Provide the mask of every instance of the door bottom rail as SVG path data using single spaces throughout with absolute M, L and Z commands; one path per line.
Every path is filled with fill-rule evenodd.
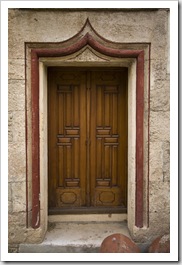
M 123 213 L 127 213 L 127 209 L 128 208 L 119 206 L 115 207 L 105 207 L 101 206 L 103 207 L 77 207 L 71 208 L 73 207 L 65 208 L 52 208 L 48 210 L 48 214 L 50 215 L 54 215 L 59 214 L 59 215 L 64 214 L 99 214 L 104 214 Z

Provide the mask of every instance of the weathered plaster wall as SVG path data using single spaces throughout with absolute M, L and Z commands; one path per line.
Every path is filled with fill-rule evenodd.
M 83 26 L 88 17 L 94 29 L 103 37 L 114 42 L 129 43 L 151 43 L 150 86 L 150 115 L 149 134 L 150 138 L 149 147 L 149 182 L 145 185 L 149 185 L 149 227 L 145 227 L 141 229 L 134 227 L 131 229 L 132 235 L 137 241 L 145 242 L 147 237 L 150 239 L 156 235 L 169 232 L 169 182 L 170 178 L 169 171 L 169 119 L 170 115 L 169 94 L 169 50 L 168 21 L 169 11 L 165 9 L 133 11 L 113 10 L 114 11 L 96 10 L 80 11 L 74 10 L 43 10 L 9 9 L 9 81 L 9 125 L 8 129 L 9 141 L 9 222 L 9 242 L 16 244 L 26 241 L 35 241 L 41 239 L 43 232 L 39 228 L 35 234 L 32 228 L 26 228 L 26 134 L 25 128 L 26 126 L 25 83 L 25 42 L 60 42 L 68 39 L 77 33 Z M 30 112 L 30 102 L 27 102 L 27 108 Z M 145 116 L 149 115 L 146 111 Z

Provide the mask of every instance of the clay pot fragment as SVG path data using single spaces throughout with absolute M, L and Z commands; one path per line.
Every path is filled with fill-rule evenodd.
M 150 246 L 148 250 L 149 253 L 170 253 L 170 235 L 168 234 L 166 235 L 160 236 L 155 239 Z
M 131 239 L 124 235 L 120 234 L 112 234 L 104 239 L 101 245 L 100 249 L 100 253 L 140 253 L 140 249 L 139 248 Z

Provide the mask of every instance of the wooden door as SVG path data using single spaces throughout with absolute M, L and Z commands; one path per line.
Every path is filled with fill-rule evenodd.
M 115 206 L 126 207 L 126 197 L 127 175 L 127 99 L 126 95 L 127 79 L 126 71 L 124 68 L 123 71 L 110 71 L 94 72 L 92 79 L 91 106 L 91 128 L 90 132 L 91 136 L 90 155 L 90 163 L 91 199 L 91 203 L 93 206 L 102 207 Z
M 98 212 L 103 211 L 126 210 L 127 170 L 127 71 L 125 68 L 112 70 L 87 69 L 79 70 L 74 69 L 64 70 L 57 68 L 50 68 L 48 72 L 48 138 L 49 181 L 48 183 L 49 189 L 49 206 L 50 212 L 65 212 L 65 210 L 69 212 L 79 210 L 87 212 L 90 210 Z

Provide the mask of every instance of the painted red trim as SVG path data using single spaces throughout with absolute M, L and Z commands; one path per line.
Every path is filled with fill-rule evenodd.
M 31 90 L 32 102 L 32 227 L 37 229 L 40 225 L 40 203 L 39 199 L 40 187 L 40 178 L 39 165 L 40 161 L 39 160 L 39 66 L 38 57 L 36 52 L 32 50 L 31 55 L 31 86 L 32 92 Z
M 107 47 L 104 46 L 95 40 L 93 38 L 88 32 L 83 38 L 76 43 L 71 45 L 71 46 L 63 48 L 43 48 L 33 49 L 33 50 L 37 55 L 39 57 L 53 57 L 66 56 L 74 53 L 80 50 L 87 45 L 90 45 L 92 48 L 101 53 L 108 56 L 120 58 L 137 58 L 138 56 L 142 51 L 143 50 L 133 50 L 115 49 Z
M 148 54 L 149 61 L 148 70 L 149 74 L 148 81 L 148 167 L 147 184 L 147 209 L 149 209 L 149 181 L 150 165 L 150 158 L 149 160 L 150 154 L 150 74 L 151 62 L 150 58 L 151 50 L 151 43 L 149 46 L 149 56 Z M 148 213 L 147 220 L 147 227 L 149 227 L 149 215 Z
M 29 204 L 28 197 L 28 147 L 27 149 L 28 141 L 28 128 L 27 125 L 28 127 L 27 119 L 28 121 L 27 116 L 28 118 L 27 109 L 27 80 L 26 78 L 27 74 L 26 69 L 27 71 L 26 64 L 26 44 L 24 44 L 24 48 L 25 54 L 24 52 L 25 62 L 25 134 L 26 150 L 26 228 L 28 228 L 28 202 Z
M 136 205 L 135 224 L 138 228 L 143 226 L 143 136 L 144 114 L 144 51 L 140 50 L 129 50 L 115 49 L 104 46 L 97 41 L 88 33 L 83 37 L 83 38 L 68 47 L 62 48 L 46 48 L 32 49 L 31 58 L 31 71 L 32 93 L 32 189 L 33 193 L 32 204 L 32 227 L 35 228 L 39 227 L 40 223 L 40 206 L 39 197 L 40 187 L 39 164 L 39 65 L 38 61 L 39 57 L 55 57 L 64 56 L 75 53 L 87 45 L 90 45 L 92 48 L 101 53 L 108 56 L 120 58 L 137 58 L 137 72 L 136 95 Z
M 136 88 L 137 86 L 136 97 L 136 200 L 135 225 L 140 228 L 143 227 L 143 136 L 144 114 L 144 53 L 142 50 L 139 55 L 137 59 L 137 81 Z
M 95 40 L 94 40 L 92 36 L 88 34 L 88 43 L 92 48 L 101 53 L 108 56 L 120 58 L 138 58 L 136 57 L 140 54 L 141 50 L 133 50 L 115 49 L 104 46 Z

